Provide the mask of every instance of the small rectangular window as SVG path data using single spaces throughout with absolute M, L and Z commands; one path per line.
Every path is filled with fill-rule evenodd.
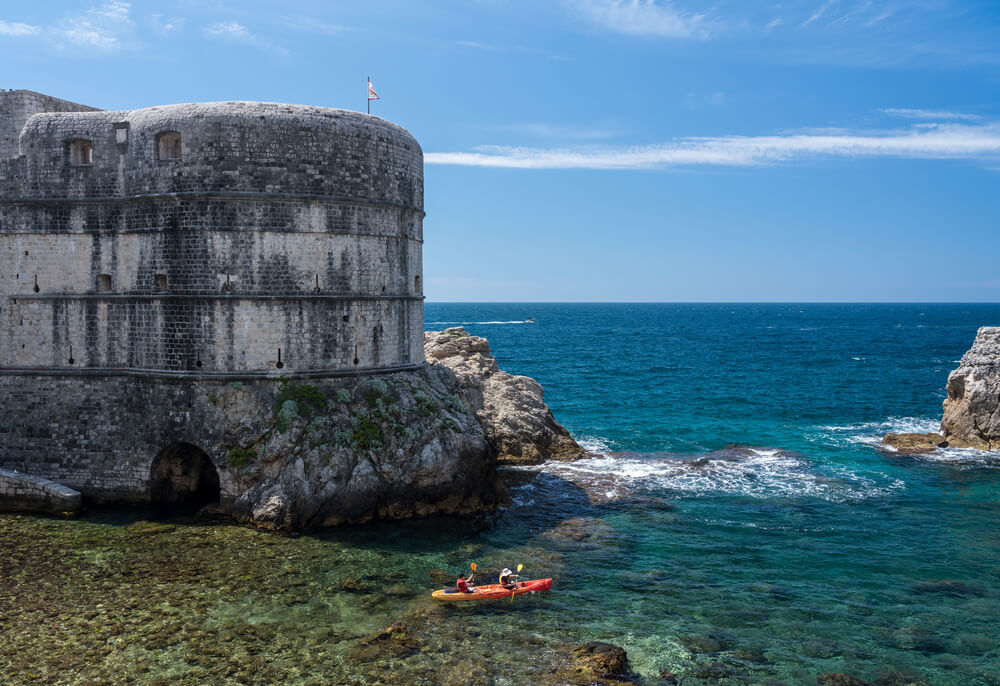
M 93 148 L 90 140 L 77 139 L 69 142 L 69 160 L 71 165 L 76 166 L 84 166 L 93 164 Z
M 100 292 L 110 292 L 112 289 L 112 279 L 110 274 L 98 274 L 96 280 L 97 290 Z
M 155 280 L 155 290 L 159 292 L 167 291 L 167 274 L 155 274 L 154 278 Z
M 159 160 L 167 160 L 178 159 L 182 156 L 181 134 L 177 132 L 169 131 L 161 133 L 157 136 L 157 155 Z

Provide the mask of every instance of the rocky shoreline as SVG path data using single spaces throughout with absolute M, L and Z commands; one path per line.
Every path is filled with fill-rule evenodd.
M 548 460 L 574 460 L 593 456 L 576 442 L 565 428 L 556 422 L 545 401 L 541 385 L 530 377 L 513 375 L 499 369 L 486 339 L 468 334 L 463 327 L 454 327 L 441 331 L 425 333 L 425 356 L 429 364 L 447 367 L 455 374 L 463 402 L 475 413 L 500 464 L 539 464 Z
M 882 439 L 882 444 L 904 454 L 918 454 L 932 451 L 937 448 L 972 448 L 982 450 L 1000 450 L 1000 327 L 980 327 L 971 348 L 962 356 L 958 367 L 949 374 L 946 387 L 947 395 L 944 404 L 940 433 L 889 433 Z
M 191 396 L 183 422 L 193 417 L 208 430 L 184 438 L 184 444 L 204 453 L 203 469 L 216 470 L 221 502 L 208 508 L 264 529 L 286 531 L 443 514 L 460 515 L 492 511 L 507 501 L 506 489 L 496 473 L 498 464 L 536 464 L 552 459 L 575 459 L 589 455 L 552 416 L 536 380 L 500 371 L 486 341 L 459 328 L 425 334 L 426 365 L 414 371 L 367 376 L 311 380 L 216 383 Z M 0 480 L 0 509 L 72 511 L 80 507 L 80 494 L 53 481 L 12 472 Z M 178 462 L 171 477 L 183 486 L 189 466 Z M 182 502 L 186 492 L 172 493 L 166 508 Z M 72 508 L 62 503 L 76 493 Z

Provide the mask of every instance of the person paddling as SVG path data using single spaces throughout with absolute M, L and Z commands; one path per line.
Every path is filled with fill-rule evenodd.
M 499 582 L 505 589 L 511 590 L 517 587 L 517 583 L 515 580 L 519 575 L 515 574 L 508 568 L 504 568 L 499 577 Z
M 474 578 L 474 573 L 469 575 L 467 580 L 465 574 L 460 574 L 456 582 L 456 587 L 458 592 L 465 593 L 472 593 L 473 591 L 469 588 L 468 584 L 472 582 Z

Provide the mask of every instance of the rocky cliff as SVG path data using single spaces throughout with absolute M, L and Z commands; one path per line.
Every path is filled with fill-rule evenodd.
M 537 464 L 549 459 L 571 460 L 590 456 L 554 418 L 545 402 L 541 385 L 531 378 L 512 375 L 500 370 L 485 338 L 470 335 L 460 326 L 441 331 L 425 333 L 425 357 L 431 365 L 446 367 L 453 371 L 458 381 L 462 400 L 477 415 L 486 437 L 501 463 L 516 464 Z
M 950 373 L 947 383 L 947 395 L 941 429 L 950 447 L 970 447 L 988 450 L 1000 450 L 1000 327 L 981 327 L 971 348 L 961 359 L 959 367 Z
M 239 494 L 228 508 L 237 518 L 267 529 L 294 529 L 443 513 L 457 514 L 491 509 L 503 500 L 504 490 L 497 480 L 494 456 L 476 419 L 459 398 L 454 376 L 446 369 L 427 367 L 419 371 L 312 384 L 287 382 L 275 396 L 249 385 L 231 385 L 214 397 L 216 419 L 226 430 L 218 449 L 228 448 L 230 492 Z
M 883 438 L 882 443 L 902 453 L 924 453 L 942 447 L 1000 450 L 1000 327 L 981 327 L 971 348 L 962 358 L 959 367 L 950 373 L 947 382 L 947 397 L 943 405 L 943 416 L 940 433 L 902 434 L 889 433 Z

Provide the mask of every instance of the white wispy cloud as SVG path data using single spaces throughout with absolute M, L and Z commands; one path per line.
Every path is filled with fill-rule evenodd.
M 882 108 L 879 111 L 888 115 L 910 119 L 941 120 L 978 120 L 982 118 L 976 115 L 944 110 L 910 109 L 909 108 Z
M 356 30 L 354 27 L 344 25 L 325 22 L 305 16 L 294 16 L 286 19 L 285 24 L 290 28 L 301 31 L 323 35 L 337 35 Z
M 819 6 L 800 26 L 806 26 L 818 20 L 832 8 L 839 3 L 839 0 L 827 0 Z
M 242 43 L 283 55 L 290 54 L 287 49 L 251 32 L 246 26 L 235 21 L 223 21 L 211 25 L 205 28 L 204 32 L 209 36 Z
M 134 24 L 130 17 L 130 3 L 117 0 L 113 0 L 90 8 L 83 13 L 69 16 L 62 20 L 53 32 L 57 38 L 79 47 L 102 50 L 114 50 L 121 47 L 134 28 Z
M 27 36 L 39 34 L 41 31 L 41 27 L 18 22 L 9 22 L 0 20 L 0 35 L 13 36 Z
M 655 36 L 670 38 L 707 38 L 712 32 L 706 15 L 687 12 L 676 9 L 669 0 L 658 2 L 654 0 L 565 0 L 570 9 L 597 26 L 608 30 L 625 34 Z
M 162 14 L 155 13 L 150 16 L 150 22 L 154 31 L 159 34 L 163 35 L 175 32 L 182 29 L 186 19 L 182 17 L 175 17 L 168 19 L 164 19 Z
M 827 134 L 804 133 L 763 136 L 732 136 L 708 138 L 680 138 L 664 144 L 624 148 L 554 149 L 496 146 L 480 146 L 469 152 L 425 153 L 425 162 L 435 164 L 530 169 L 662 169 L 684 166 L 756 166 L 822 158 L 870 158 L 881 157 L 927 159 L 966 158 L 990 158 L 1000 155 L 1000 123 L 978 126 L 954 124 L 894 131 Z

